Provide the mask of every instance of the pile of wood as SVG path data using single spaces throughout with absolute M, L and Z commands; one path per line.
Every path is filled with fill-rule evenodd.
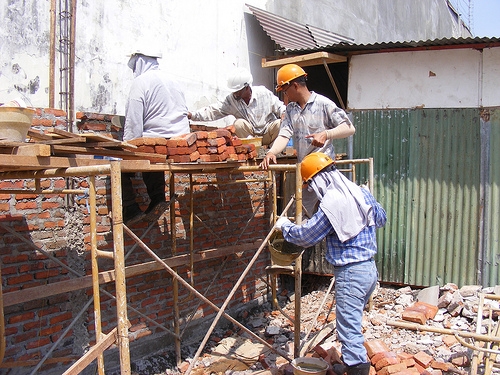
M 234 126 L 223 128 L 217 128 L 210 130 L 198 130 L 193 132 L 169 139 L 159 138 L 139 138 L 128 141 L 137 147 L 137 151 L 144 153 L 152 153 L 166 155 L 168 160 L 177 163 L 208 162 L 243 161 L 255 159 L 257 155 L 256 145 L 252 144 L 243 144 L 241 140 L 234 134 Z
M 159 138 L 139 138 L 129 141 L 120 141 L 106 135 L 92 132 L 73 133 L 51 127 L 40 130 L 32 128 L 28 131 L 28 142 L 16 142 L 0 140 L 0 153 L 15 155 L 44 157 L 53 156 L 62 156 L 89 155 L 98 158 L 115 158 L 128 160 L 143 159 L 156 163 L 172 162 L 177 163 L 186 163 L 201 162 L 205 163 L 234 161 L 239 162 L 255 159 L 257 155 L 256 145 L 250 144 L 244 144 L 234 133 L 234 126 L 224 128 L 204 128 L 171 139 Z

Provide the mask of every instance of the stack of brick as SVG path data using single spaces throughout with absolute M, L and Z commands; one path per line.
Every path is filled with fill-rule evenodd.
M 392 351 L 382 340 L 371 340 L 364 343 L 371 364 L 370 371 L 370 375 L 442 375 L 448 372 L 459 373 L 457 366 L 463 365 L 464 356 L 458 356 L 454 358 L 449 362 L 437 361 L 427 353 L 423 351 L 414 354 Z M 333 364 L 341 362 L 341 356 L 336 347 L 332 345 L 327 347 L 324 345 L 317 345 L 314 349 L 313 356 L 319 356 L 329 363 Z M 333 371 L 329 370 L 327 375 L 333 375 Z
M 371 374 L 382 375 L 409 375 L 413 374 L 432 375 L 441 375 L 449 371 L 458 371 L 453 363 L 436 361 L 432 356 L 423 351 L 413 354 L 402 352 L 398 353 L 391 351 L 387 345 L 382 341 L 378 340 L 374 340 L 364 343 L 372 366 Z
M 244 161 L 257 158 L 257 151 L 254 144 L 243 144 L 241 140 L 234 134 L 234 127 L 231 126 L 226 128 L 220 128 L 212 130 L 202 130 L 196 131 L 168 139 L 160 138 L 137 138 L 128 142 L 138 147 L 137 152 L 154 153 L 167 155 L 167 159 L 173 162 L 178 163 L 207 162 Z

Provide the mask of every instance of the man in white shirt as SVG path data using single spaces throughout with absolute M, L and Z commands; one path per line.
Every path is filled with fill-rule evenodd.
M 125 121 L 123 132 L 123 140 L 129 140 L 142 137 L 158 137 L 169 138 L 189 133 L 190 129 L 187 115 L 188 111 L 183 91 L 177 82 L 160 70 L 157 59 L 161 57 L 159 53 L 147 51 L 137 51 L 131 55 L 128 65 L 133 70 L 134 76 L 126 108 Z M 147 189 L 150 200 L 149 205 L 144 214 L 136 201 L 131 179 L 134 177 L 134 173 L 123 173 L 122 178 L 123 221 L 127 224 L 132 224 L 152 212 L 157 212 L 159 205 L 166 208 L 165 197 L 165 178 L 163 172 L 143 172 L 142 177 Z
M 252 86 L 253 78 L 249 71 L 242 69 L 237 69 L 230 76 L 227 82 L 228 88 L 232 93 L 227 96 L 223 102 L 216 103 L 188 114 L 188 118 L 195 121 L 214 121 L 230 115 L 234 116 L 236 119 L 234 123 L 235 129 L 235 133 L 239 138 L 256 137 L 263 137 L 262 144 L 267 145 L 272 144 L 278 134 L 282 117 L 286 108 L 284 104 L 280 99 L 264 86 Z

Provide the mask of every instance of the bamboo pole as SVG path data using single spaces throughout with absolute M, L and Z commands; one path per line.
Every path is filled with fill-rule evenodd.
M 471 338 L 479 341 L 492 342 L 500 343 L 500 337 L 495 337 L 487 335 L 474 333 L 466 331 L 459 331 L 417 324 L 418 323 L 411 323 L 399 321 L 387 321 L 386 324 L 400 328 L 425 331 L 443 334 L 456 335 L 467 338 Z
M 301 312 L 301 289 L 302 267 L 302 253 L 295 261 L 294 267 L 295 289 L 295 295 L 294 340 L 294 356 L 299 358 L 300 354 Z M 303 183 L 301 173 L 300 164 L 297 162 L 295 174 L 296 182 L 296 187 L 295 202 L 296 202 L 295 219 L 298 226 L 302 223 L 302 187 Z
M 114 265 L 116 293 L 117 321 L 117 330 L 120 359 L 121 375 L 130 375 L 131 370 L 130 365 L 130 360 L 127 311 L 126 286 L 125 264 L 124 257 L 124 246 L 123 229 L 127 227 L 123 223 L 122 210 L 121 170 L 119 161 L 111 161 L 111 196 L 113 221 L 112 226 L 115 258 Z
M 99 274 L 98 262 L 99 252 L 97 246 L 97 231 L 96 222 L 97 218 L 96 205 L 96 183 L 95 176 L 90 176 L 89 181 L 90 225 L 91 255 L 92 282 L 94 301 L 94 322 L 96 339 L 96 343 L 99 343 L 103 338 L 101 316 Z M 97 356 L 98 374 L 100 375 L 104 375 L 104 357 L 102 352 Z
M 175 277 L 172 279 L 173 289 L 173 298 L 174 302 L 173 311 L 174 316 L 173 320 L 174 326 L 174 331 L 176 336 L 174 342 L 174 347 L 176 355 L 176 361 L 177 365 L 180 365 L 182 360 L 181 355 L 181 343 L 180 324 L 179 297 L 179 287 L 177 279 Z M 171 171 L 169 182 L 170 208 L 171 243 L 172 255 L 177 255 L 176 231 L 175 206 L 175 174 Z M 190 257 L 190 263 L 192 259 L 192 251 Z M 174 272 L 177 273 L 177 268 L 174 268 Z
M 220 311 L 219 307 L 212 302 L 194 288 L 182 278 L 160 258 L 139 238 L 128 228 L 124 227 L 126 231 L 139 245 L 143 250 L 147 253 L 185 287 L 197 297 L 201 299 L 205 302 L 212 308 L 217 311 Z M 287 360 L 291 361 L 287 354 L 276 348 L 263 339 L 258 336 L 253 332 L 228 314 L 224 312 L 224 317 L 261 343 L 274 352 L 280 355 Z M 260 248 L 261 250 L 265 243 L 264 241 Z
M 222 306 L 218 310 L 217 314 L 200 345 L 199 348 L 186 372 L 186 375 L 190 373 L 199 356 L 220 318 L 224 312 L 227 306 L 239 287 L 244 278 L 250 270 L 260 254 L 267 244 L 268 241 L 275 230 L 274 225 L 266 237 L 263 243 L 256 252 L 243 272 L 238 280 L 235 284 L 232 289 Z M 286 212 L 293 202 L 293 199 L 291 199 L 284 211 Z

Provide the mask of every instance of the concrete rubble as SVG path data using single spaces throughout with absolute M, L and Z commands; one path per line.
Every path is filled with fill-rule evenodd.
M 496 288 L 484 288 L 475 285 L 459 288 L 453 284 L 447 284 L 441 287 L 436 286 L 420 290 L 409 288 L 379 287 L 374 293 L 370 308 L 365 310 L 363 326 L 367 350 L 372 364 L 371 375 L 394 375 L 417 374 L 431 375 L 454 374 L 470 374 L 474 354 L 479 352 L 461 344 L 454 334 L 430 332 L 422 329 L 407 329 L 394 326 L 391 322 L 403 322 L 445 331 L 477 333 L 490 336 L 488 329 L 498 321 L 498 301 L 487 299 L 479 310 L 480 293 L 492 295 L 497 293 Z M 293 375 L 293 368 L 288 361 L 260 343 L 256 343 L 244 332 L 233 331 L 231 327 L 215 330 L 202 355 L 190 372 L 195 375 L 212 374 L 241 375 L 255 373 L 274 375 Z M 336 338 L 335 321 L 335 310 L 333 293 L 326 295 L 330 279 L 326 277 L 311 276 L 315 281 L 305 286 L 310 291 L 303 291 L 301 302 L 301 356 L 322 357 L 331 363 L 337 361 L 342 348 Z M 280 312 L 273 309 L 269 302 L 252 311 L 241 314 L 237 319 L 268 342 L 294 358 L 294 327 L 290 320 Z M 283 312 L 290 317 L 294 317 L 294 296 L 284 290 L 278 298 Z M 188 369 L 192 357 L 187 358 L 178 368 L 170 368 L 153 374 L 182 374 Z M 486 373 L 482 356 L 478 361 L 478 374 Z M 476 328 L 478 310 L 483 311 L 481 328 Z M 474 347 L 480 346 L 481 342 L 466 338 L 466 342 Z M 500 369 L 493 367 L 489 373 L 500 373 Z

